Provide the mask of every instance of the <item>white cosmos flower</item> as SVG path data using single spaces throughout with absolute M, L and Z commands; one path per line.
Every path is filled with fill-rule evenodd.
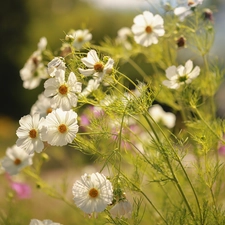
M 30 224 L 28 225 L 62 225 L 60 223 L 56 223 L 50 220 L 45 220 L 41 221 L 37 219 L 31 219 Z
M 55 76 L 56 71 L 60 69 L 61 70 L 65 70 L 66 68 L 65 63 L 62 57 L 56 57 L 48 63 L 48 67 L 47 69 L 50 76 L 53 77 Z
M 45 37 L 44 37 L 42 38 L 41 38 L 39 43 L 38 44 L 38 50 L 35 51 L 29 58 L 22 69 L 20 70 L 20 74 L 21 78 L 23 81 L 23 87 L 27 89 L 33 89 L 37 87 L 40 83 L 42 79 L 46 79 L 48 76 L 47 70 L 42 61 L 42 51 L 45 50 L 47 43 L 47 41 Z
M 63 70 L 57 70 L 54 78 L 51 78 L 46 81 L 45 81 L 44 85 L 45 89 L 44 94 L 47 97 L 52 97 L 51 102 L 53 108 L 61 107 L 64 110 L 69 110 L 73 107 L 76 107 L 77 103 L 77 94 L 81 92 L 82 87 L 82 83 L 78 82 L 76 77 L 74 73 L 72 71 L 69 75 L 67 81 L 65 79 L 65 71 Z
M 74 197 L 74 201 L 78 208 L 79 208 L 85 212 L 85 213 L 90 214 L 96 212 L 102 212 L 107 206 L 108 205 L 112 203 L 113 197 L 113 190 L 111 182 L 107 179 L 104 175 L 97 172 L 97 173 L 88 174 L 84 174 L 81 178 L 81 179 L 76 181 L 73 186 L 72 191 Z
M 133 19 L 134 23 L 131 29 L 134 35 L 134 40 L 139 44 L 146 47 L 151 45 L 153 44 L 157 44 L 158 42 L 158 38 L 159 36 L 163 36 L 165 32 L 164 27 L 164 23 L 163 18 L 159 15 L 158 14 L 154 16 L 151 12 L 147 11 L 144 11 L 143 14 L 138 15 Z
M 81 92 L 80 96 L 85 97 L 92 93 L 93 91 L 97 90 L 100 84 L 98 81 L 99 80 L 90 79 L 88 82 L 87 87 Z
M 80 30 L 81 29 L 77 30 L 72 34 L 74 38 L 73 45 L 77 50 L 80 50 L 86 42 L 89 42 L 92 38 L 92 34 L 88 32 L 90 31 L 88 29 Z
M 27 115 L 22 117 L 19 121 L 20 127 L 17 129 L 16 134 L 18 137 L 17 141 L 16 142 L 17 146 L 21 147 L 22 148 L 29 154 L 34 153 L 35 151 L 39 153 L 43 150 L 44 146 L 44 145 L 41 139 L 40 132 L 41 129 L 43 124 L 44 118 L 41 118 L 40 120 L 40 116 L 39 114 L 35 114 L 33 115 Z
M 110 209 L 110 213 L 113 218 L 117 217 L 120 218 L 122 217 L 129 218 L 131 217 L 132 209 L 132 207 L 130 203 L 127 199 L 123 199 L 121 200 L 115 205 Z
M 128 40 L 129 37 L 132 37 L 132 32 L 130 28 L 127 27 L 123 27 L 117 31 L 116 43 L 123 45 L 126 49 L 130 50 L 132 49 L 132 45 L 131 44 Z
M 86 67 L 88 67 L 88 69 L 85 69 L 79 68 L 79 72 L 85 76 L 89 76 L 93 75 L 94 79 L 97 79 L 100 83 L 105 75 L 106 74 L 110 74 L 112 71 L 114 63 L 114 60 L 111 58 L 109 58 L 106 64 L 100 60 L 95 50 L 91 50 L 87 53 L 87 57 L 82 58 L 81 60 Z
M 19 173 L 22 169 L 28 166 L 32 165 L 32 159 L 33 155 L 30 155 L 24 151 L 25 150 L 21 148 L 16 145 L 14 145 L 10 148 L 7 148 L 6 152 L 6 156 L 3 159 L 1 163 L 4 170 L 11 175 L 15 175 Z
M 154 120 L 158 123 L 158 122 L 162 122 L 163 124 L 169 128 L 173 128 L 175 125 L 176 120 L 176 116 L 173 113 L 169 112 L 165 112 L 161 106 L 157 104 L 154 105 L 149 109 L 149 113 Z
M 166 69 L 166 77 L 169 79 L 163 81 L 163 85 L 167 86 L 169 88 L 173 89 L 177 89 L 182 85 L 191 83 L 193 79 L 195 79 L 200 73 L 200 69 L 197 65 L 193 70 L 193 62 L 190 60 L 188 60 L 185 64 L 185 66 L 179 65 L 181 66 L 175 67 L 177 66 L 172 66 Z
M 174 14 L 179 17 L 180 21 L 182 21 L 189 15 L 193 13 L 193 9 L 200 4 L 202 4 L 203 0 L 188 0 L 187 5 L 178 7 L 174 9 Z
M 45 123 L 43 127 L 41 132 L 42 138 L 42 140 L 47 141 L 50 145 L 57 146 L 63 146 L 69 143 L 72 143 L 78 131 L 77 118 L 77 113 L 71 110 L 67 111 L 63 111 L 61 108 L 54 110 L 46 116 Z
M 51 104 L 51 98 L 46 97 L 44 94 L 45 93 L 42 93 L 38 95 L 38 99 L 35 103 L 31 108 L 31 112 L 30 113 L 31 115 L 36 114 L 40 114 L 40 117 L 47 117 L 45 116 L 53 110 L 53 108 Z

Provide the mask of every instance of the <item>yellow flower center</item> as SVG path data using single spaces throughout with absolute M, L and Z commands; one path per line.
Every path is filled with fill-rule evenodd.
M 102 72 L 104 68 L 103 64 L 101 62 L 97 62 L 94 66 L 94 70 L 97 72 Z
M 153 30 L 151 26 L 147 26 L 145 29 L 146 33 L 149 33 L 147 34 L 152 33 Z
M 21 164 L 21 160 L 17 158 L 14 160 L 14 164 L 17 165 Z
M 58 90 L 59 90 L 59 93 L 63 95 L 67 94 L 68 90 L 68 87 L 64 84 L 60 86 Z
M 38 57 L 33 57 L 32 60 L 36 68 L 38 66 L 39 62 L 40 61 L 36 58 Z
M 83 42 L 83 40 L 84 40 L 82 36 L 81 36 L 77 38 L 78 43 L 79 42 Z
M 93 198 L 96 198 L 99 194 L 98 190 L 94 188 L 93 188 L 89 190 L 89 196 Z
M 194 4 L 194 1 L 190 0 L 188 2 L 188 6 L 190 6 Z
M 29 131 L 29 136 L 32 138 L 36 138 L 37 136 L 37 131 L 34 129 L 33 129 Z
M 58 126 L 58 131 L 63 134 L 64 133 L 67 131 L 67 128 L 65 124 L 62 124 Z
M 50 106 L 46 111 L 47 115 L 48 114 L 52 112 L 52 108 Z

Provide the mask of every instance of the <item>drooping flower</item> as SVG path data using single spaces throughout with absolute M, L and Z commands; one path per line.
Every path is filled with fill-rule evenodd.
M 53 222 L 52 220 L 45 220 L 41 221 L 37 219 L 31 219 L 30 224 L 28 225 L 61 225 L 63 224 Z
M 118 217 L 119 218 L 123 217 L 126 218 L 130 218 L 131 216 L 132 211 L 132 207 L 130 203 L 127 199 L 122 199 L 111 208 L 110 211 L 111 216 L 114 218 Z
M 88 67 L 88 69 L 85 69 L 79 68 L 79 72 L 85 76 L 92 76 L 99 81 L 100 83 L 106 74 L 110 74 L 113 68 L 114 62 L 115 61 L 111 58 L 108 58 L 107 62 L 105 63 L 99 59 L 99 58 L 95 50 L 91 50 L 87 53 L 87 57 L 82 58 L 81 60 L 86 67 Z
M 98 81 L 99 80 L 92 79 L 91 78 L 88 82 L 87 86 L 85 88 L 80 94 L 80 95 L 78 96 L 85 97 L 92 93 L 93 91 L 97 90 L 100 84 Z
M 78 208 L 79 208 L 85 212 L 85 213 L 90 214 L 95 212 L 98 213 L 103 211 L 107 206 L 108 205 L 112 203 L 113 197 L 113 190 L 111 182 L 107 179 L 104 175 L 97 172 L 97 173 L 88 174 L 84 174 L 81 178 L 81 179 L 76 181 L 73 186 L 72 191 L 74 197 L 74 201 Z
M 19 173 L 22 169 L 28 166 L 32 165 L 32 159 L 33 155 L 30 155 L 25 152 L 24 149 L 21 148 L 15 145 L 14 144 L 11 148 L 7 148 L 6 152 L 6 156 L 3 159 L 1 163 L 3 168 L 5 171 L 6 172 L 11 175 L 15 175 Z
M 31 108 L 31 115 L 35 114 L 39 114 L 41 118 L 42 117 L 46 117 L 46 115 L 52 111 L 54 109 L 52 105 L 51 104 L 51 98 L 46 97 L 44 94 L 45 93 L 42 93 L 38 95 L 38 99 L 35 103 Z
M 72 143 L 73 139 L 75 138 L 78 131 L 77 118 L 77 113 L 71 110 L 69 111 L 63 111 L 63 110 L 59 108 L 55 110 L 54 110 L 46 116 L 45 122 L 41 132 L 42 138 L 42 140 L 47 141 L 50 145 L 57 146 L 63 146 L 69 143 Z
M 42 37 L 39 42 L 38 44 L 38 48 L 29 58 L 22 69 L 20 70 L 20 74 L 21 78 L 23 81 L 23 87 L 27 89 L 33 89 L 37 87 L 40 83 L 42 79 L 44 79 L 48 78 L 48 75 L 47 70 L 45 66 L 42 61 L 42 51 L 45 50 L 47 43 L 47 41 L 45 37 Z
M 72 34 L 74 38 L 73 45 L 77 50 L 80 50 L 83 46 L 84 44 L 88 42 L 92 39 L 92 35 L 89 31 L 88 29 L 80 30 L 81 29 L 77 30 Z
M 42 128 L 43 124 L 44 118 L 40 118 L 40 116 L 39 114 L 35 114 L 33 115 L 27 115 L 22 117 L 19 121 L 20 127 L 17 129 L 16 134 L 18 137 L 17 141 L 16 142 L 17 146 L 21 147 L 23 149 L 29 154 L 36 152 L 39 153 L 44 149 L 44 145 L 42 140 L 41 139 L 40 132 Z
M 156 104 L 151 107 L 150 106 L 149 113 L 154 120 L 158 123 L 161 122 L 166 126 L 169 128 L 173 128 L 175 125 L 176 120 L 176 116 L 173 113 L 169 112 L 165 112 L 161 106 L 157 104 Z
M 202 4 L 203 0 L 188 0 L 187 3 L 188 4 L 184 6 L 180 6 L 174 9 L 174 14 L 179 17 L 180 21 L 182 21 L 188 16 L 192 14 L 194 9 L 200 4 Z
M 65 62 L 64 61 L 62 57 L 56 57 L 48 63 L 48 67 L 47 69 L 50 76 L 53 77 L 55 76 L 57 70 L 65 70 L 66 68 Z
M 159 15 L 158 14 L 154 16 L 151 12 L 147 11 L 144 11 L 143 14 L 137 15 L 134 19 L 134 24 L 133 24 L 131 29 L 134 35 L 134 39 L 136 42 L 137 43 L 143 46 L 147 47 L 153 44 L 157 44 L 158 42 L 158 38 L 159 36 L 163 36 L 165 32 L 164 27 L 164 23 L 163 18 Z
M 190 60 L 188 60 L 185 64 L 185 66 L 179 65 L 181 66 L 175 67 L 177 66 L 172 66 L 166 69 L 166 77 L 169 79 L 163 81 L 163 85 L 167 86 L 169 88 L 173 89 L 177 89 L 182 85 L 191 83 L 193 79 L 195 79 L 200 73 L 200 69 L 197 65 L 193 70 L 193 62 Z
M 67 81 L 65 79 L 65 71 L 63 70 L 57 70 L 54 78 L 51 78 L 46 81 L 45 81 L 44 85 L 45 89 L 44 94 L 47 97 L 52 97 L 51 102 L 53 108 L 61 107 L 64 110 L 69 110 L 73 107 L 77 107 L 77 94 L 81 92 L 82 87 L 81 83 L 77 81 L 76 75 L 72 72 L 69 75 Z

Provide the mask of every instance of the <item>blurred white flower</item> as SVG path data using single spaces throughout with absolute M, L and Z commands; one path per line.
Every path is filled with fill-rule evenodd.
M 44 79 L 48 78 L 48 75 L 47 70 L 42 61 L 42 51 L 45 50 L 47 43 L 47 41 L 45 37 L 41 38 L 39 43 L 38 44 L 38 50 L 35 51 L 29 58 L 22 69 L 20 70 L 20 74 L 21 78 L 23 81 L 23 87 L 27 89 L 33 89 L 37 87 L 40 83 L 42 79 Z
M 40 41 L 38 43 L 38 50 L 40 51 L 44 51 L 45 50 L 47 45 L 47 41 L 46 37 L 44 37 L 40 38 Z
M 15 145 L 14 144 L 11 148 L 7 148 L 6 152 L 6 156 L 3 159 L 1 163 L 4 170 L 11 175 L 15 175 L 19 173 L 22 169 L 28 166 L 32 165 L 32 159 L 33 155 L 30 155 L 24 151 L 25 150 Z
M 158 42 L 158 38 L 159 36 L 163 36 L 165 32 L 164 27 L 164 23 L 163 18 L 159 15 L 158 14 L 154 16 L 151 12 L 147 11 L 144 11 L 143 14 L 137 15 L 134 19 L 134 24 L 133 24 L 131 29 L 134 35 L 134 39 L 136 42 L 137 43 L 143 46 L 147 47 L 153 44 L 157 44 Z
M 38 95 L 38 99 L 35 103 L 31 108 L 31 115 L 36 114 L 40 114 L 40 117 L 46 117 L 47 114 L 51 112 L 52 112 L 53 108 L 51 104 L 51 98 L 46 97 L 44 94 L 45 93 L 42 93 Z
M 130 203 L 127 199 L 123 199 L 125 200 L 121 200 L 110 209 L 110 213 L 113 218 L 117 217 L 119 218 L 123 217 L 128 218 L 130 218 L 132 213 L 132 207 Z
M 89 31 L 89 30 L 86 29 L 82 30 L 78 29 L 80 30 L 73 31 L 75 32 L 71 35 L 74 37 L 73 46 L 78 50 L 80 50 L 86 42 L 88 42 L 92 39 L 92 35 Z
M 44 94 L 47 97 L 52 97 L 51 102 L 53 108 L 61 107 L 64 110 L 69 110 L 73 107 L 77 107 L 77 94 L 81 92 L 82 87 L 82 83 L 78 82 L 76 77 L 74 73 L 72 71 L 69 75 L 67 81 L 65 79 L 65 71 L 63 70 L 57 70 L 54 78 L 51 78 L 45 81 L 44 85 L 45 89 Z
M 16 134 L 18 137 L 17 141 L 16 142 L 17 146 L 22 148 L 23 149 L 29 154 L 34 153 L 35 151 L 39 153 L 44 149 L 44 145 L 41 139 L 40 132 L 41 129 L 43 124 L 44 118 L 40 118 L 40 116 L 39 114 L 35 114 L 33 115 L 27 115 L 22 117 L 19 121 L 20 127 L 17 129 Z
M 79 68 L 79 72 L 85 76 L 89 76 L 93 75 L 94 79 L 97 79 L 99 83 L 100 83 L 105 75 L 106 74 L 110 74 L 113 68 L 114 62 L 115 61 L 111 58 L 108 58 L 106 64 L 100 60 L 95 50 L 91 50 L 87 53 L 87 57 L 82 58 L 81 60 L 86 67 L 88 67 L 88 69 L 85 69 Z
M 56 57 L 48 63 L 48 69 L 47 67 L 48 72 L 51 77 L 54 77 L 57 70 L 65 70 L 66 68 L 65 63 L 62 57 Z
M 166 126 L 169 128 L 173 128 L 175 125 L 176 120 L 176 116 L 173 113 L 169 112 L 165 112 L 161 106 L 157 104 L 154 105 L 149 109 L 149 113 L 151 116 L 157 123 L 161 122 Z
M 85 212 L 85 213 L 90 214 L 96 212 L 102 212 L 107 206 L 108 205 L 112 203 L 113 197 L 113 190 L 111 182 L 107 179 L 104 175 L 97 172 L 97 173 L 88 174 L 84 174 L 81 178 L 81 179 L 76 181 L 73 186 L 72 191 L 74 197 L 74 201 L 78 208 L 79 208 Z
M 63 146 L 69 143 L 72 143 L 73 139 L 75 138 L 78 131 L 77 118 L 77 113 L 71 110 L 69 111 L 63 111 L 61 108 L 54 110 L 46 116 L 45 122 L 43 127 L 41 131 L 42 139 L 42 140 L 47 141 L 50 145 L 57 146 Z
M 98 81 L 99 80 L 91 79 L 88 81 L 88 83 L 86 87 L 81 93 L 79 96 L 84 97 L 88 96 L 90 94 L 94 91 L 97 90 L 100 84 Z
M 132 37 L 132 32 L 130 28 L 126 27 L 122 27 L 122 28 L 118 30 L 116 39 L 116 43 L 119 44 L 123 45 L 126 49 L 130 50 L 132 49 L 132 45 L 131 44 L 128 40 L 129 37 Z
M 193 79 L 195 79 L 200 73 L 200 69 L 197 65 L 193 70 L 193 62 L 190 60 L 188 60 L 185 64 L 185 66 L 179 65 L 181 66 L 175 67 L 177 66 L 172 66 L 166 69 L 166 76 L 168 79 L 169 80 L 165 80 L 161 83 L 169 88 L 173 89 L 177 89 L 182 85 L 191 83 Z
M 179 17 L 180 21 L 182 21 L 189 15 L 193 13 L 193 9 L 200 4 L 202 4 L 203 0 L 188 0 L 186 6 L 181 6 L 174 9 L 174 14 Z
M 41 221 L 36 219 L 31 219 L 30 224 L 28 225 L 61 225 L 63 224 L 52 222 L 54 221 L 49 220 L 45 220 Z

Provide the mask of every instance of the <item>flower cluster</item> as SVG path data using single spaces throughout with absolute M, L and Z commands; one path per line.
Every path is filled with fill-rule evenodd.
M 51 196 L 63 201 L 68 205 L 78 208 L 90 217 L 99 216 L 99 224 L 140 224 L 142 219 L 148 222 L 154 220 L 153 224 L 193 224 L 212 224 L 216 221 L 225 221 L 223 211 L 219 201 L 221 188 L 225 183 L 218 179 L 222 177 L 217 149 L 222 153 L 224 146 L 224 122 L 217 118 L 213 97 L 222 80 L 222 73 L 216 66 L 209 63 L 208 56 L 213 37 L 209 28 L 212 16 L 205 14 L 211 12 L 204 9 L 203 14 L 200 8 L 203 1 L 186 1 L 186 5 L 164 7 L 166 14 L 158 15 L 146 10 L 133 18 L 133 26 L 119 29 L 115 40 L 107 40 L 99 46 L 91 45 L 92 35 L 88 29 L 71 30 L 66 34 L 59 52 L 53 52 L 48 49 L 46 38 L 42 38 L 38 45 L 38 50 L 34 52 L 20 72 L 25 88 L 30 89 L 37 87 L 44 78 L 44 91 L 39 94 L 28 115 L 23 116 L 19 121 L 19 126 L 16 132 L 18 138 L 16 144 L 6 150 L 6 155 L 1 161 L 2 170 L 12 176 L 19 174 L 26 166 L 25 173 L 35 179 L 37 186 Z M 34 158 L 48 152 L 48 146 L 67 146 L 95 159 L 95 172 L 86 172 L 71 185 L 73 200 L 69 200 L 55 189 L 46 184 L 40 176 L 40 162 L 36 168 Z M 178 60 L 178 52 L 187 48 L 194 49 L 198 54 L 186 59 L 186 54 Z M 30 225 L 59 225 L 49 220 L 31 219 Z M 14 182 L 12 188 L 19 194 L 22 186 Z M 128 75 L 122 69 L 129 65 Z M 205 202 L 205 194 L 210 199 Z M 192 171 L 198 167 L 197 173 Z M 206 36 L 206 41 L 201 41 Z M 80 172 L 78 167 L 75 172 Z

